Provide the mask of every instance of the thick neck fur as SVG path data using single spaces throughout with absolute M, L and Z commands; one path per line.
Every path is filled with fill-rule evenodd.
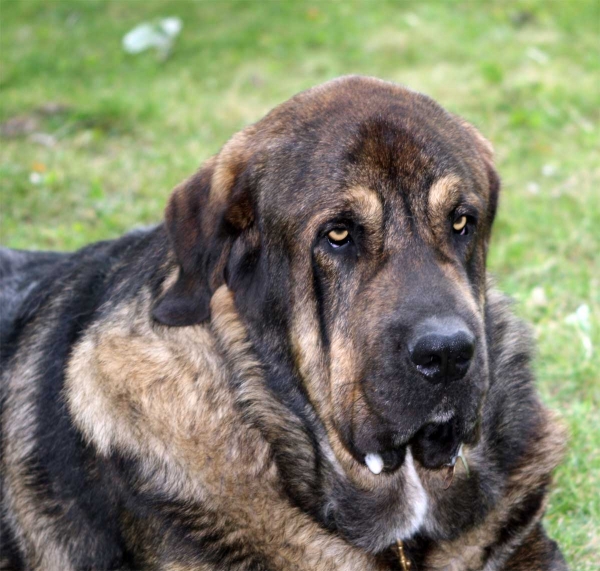
M 305 519 L 294 505 L 358 545 L 379 552 L 395 542 L 393 534 L 410 529 L 416 497 L 404 484 L 408 475 L 401 470 L 377 488 L 351 481 L 340 468 L 316 414 L 295 380 L 292 398 L 285 398 L 284 383 L 294 372 L 265 365 L 237 311 L 232 293 L 224 285 L 213 295 L 211 324 L 178 328 L 160 326 L 148 319 L 152 295 L 149 291 L 113 311 L 110 318 L 93 325 L 74 350 L 69 363 L 66 385 L 69 408 L 80 430 L 102 455 L 109 456 L 114 450 L 127 451 L 137 459 L 138 482 L 149 490 L 168 490 L 173 500 L 208 506 L 219 512 L 219 501 L 238 504 L 244 518 L 277 510 L 286 517 Z M 422 537 L 436 541 L 436 549 L 420 550 L 424 569 L 437 569 L 441 561 L 454 561 L 452 569 L 468 569 L 473 562 L 493 556 L 496 543 L 500 559 L 510 553 L 515 546 L 500 542 L 500 530 L 511 517 L 511 510 L 528 499 L 532 491 L 548 485 L 550 473 L 561 457 L 562 438 L 535 396 L 527 364 L 513 340 L 526 333 L 509 311 L 506 300 L 490 290 L 487 313 L 487 330 L 496 329 L 491 371 L 492 380 L 483 413 L 481 442 L 467 452 L 471 476 L 459 470 L 449 490 L 442 489 L 443 476 L 417 467 L 418 480 L 427 495 L 426 510 L 410 537 L 415 537 L 414 550 Z M 503 407 L 503 415 L 520 415 L 519 433 L 512 433 L 498 413 L 496 404 L 509 396 L 515 409 Z M 541 500 L 526 524 L 532 526 L 540 519 L 544 505 Z M 474 542 L 482 547 L 465 559 L 464 542 Z M 307 533 L 326 534 L 317 524 L 307 524 Z M 267 506 L 272 502 L 290 502 L 286 510 Z M 258 510 L 251 507 L 257 502 L 266 504 Z M 475 525 L 476 531 L 462 533 Z M 499 501 L 508 494 L 510 501 Z

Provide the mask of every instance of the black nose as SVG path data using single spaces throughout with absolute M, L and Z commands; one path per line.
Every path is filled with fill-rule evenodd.
M 422 373 L 428 380 L 435 383 L 456 381 L 464 377 L 469 367 L 475 348 L 475 338 L 463 321 L 458 319 L 448 319 L 437 321 L 430 321 L 423 324 L 418 328 L 413 342 L 409 344 L 409 351 L 411 359 L 418 371 Z

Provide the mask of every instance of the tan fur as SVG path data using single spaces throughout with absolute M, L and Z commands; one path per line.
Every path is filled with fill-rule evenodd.
M 212 211 L 217 213 L 220 208 L 224 208 L 230 196 L 236 174 L 235 169 L 245 164 L 253 149 L 252 142 L 252 136 L 255 130 L 253 126 L 250 126 L 233 136 L 226 144 L 215 159 L 215 170 L 213 175 L 209 201 Z
M 357 187 L 351 187 L 344 193 L 347 201 L 350 208 L 356 212 L 359 217 L 365 221 L 365 223 L 375 231 L 382 229 L 383 220 L 382 203 L 376 192 L 368 188 L 359 186 Z
M 450 174 L 436 180 L 432 185 L 429 191 L 429 209 L 434 216 L 441 212 L 443 217 L 447 217 L 449 210 L 453 204 L 456 204 L 460 196 L 460 179 L 454 174 Z
M 279 489 L 277 470 L 271 460 L 267 442 L 255 429 L 239 429 L 243 422 L 236 411 L 233 396 L 224 379 L 227 366 L 217 354 L 214 333 L 205 326 L 171 329 L 151 325 L 145 317 L 148 303 L 143 301 L 137 306 L 125 306 L 111 321 L 91 330 L 75 349 L 67 374 L 67 394 L 71 413 L 84 434 L 106 454 L 114 448 L 128 451 L 140 459 L 146 468 L 147 485 L 152 489 L 167 491 L 174 496 L 186 501 L 203 501 L 228 518 L 235 517 L 241 535 L 247 534 L 249 542 L 255 544 L 259 536 L 269 541 L 259 549 L 279 559 L 285 569 L 354 570 L 376 568 L 374 561 L 339 539 L 330 535 L 284 499 Z M 265 398 L 260 386 L 260 366 L 254 361 L 228 292 L 222 287 L 213 298 L 213 327 L 220 332 L 219 340 L 232 354 L 237 353 L 236 365 L 244 368 L 247 384 L 239 399 Z M 253 388 L 251 372 L 259 376 Z

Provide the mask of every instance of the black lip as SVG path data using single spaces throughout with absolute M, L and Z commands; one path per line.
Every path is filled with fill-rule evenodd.
M 427 469 L 437 470 L 452 463 L 452 458 L 455 458 L 462 443 L 472 440 L 456 419 L 441 423 L 428 423 L 421 427 L 408 442 L 398 446 L 382 446 L 377 450 L 372 451 L 380 455 L 384 464 L 383 471 L 390 473 L 399 469 L 404 463 L 407 447 L 410 446 L 413 456 L 417 462 Z M 364 457 L 361 458 L 364 464 Z
M 423 466 L 428 469 L 438 469 L 449 464 L 457 453 L 460 446 L 464 439 L 464 430 L 456 419 L 443 423 L 429 423 L 425 425 L 418 431 L 410 442 L 413 455 L 416 460 Z
M 461 444 L 473 445 L 479 441 L 480 423 L 481 419 L 478 411 L 458 411 L 448 402 L 446 408 L 453 411 L 450 419 L 446 421 L 428 421 L 411 430 L 398 432 L 397 427 L 375 415 L 370 417 L 371 425 L 362 425 L 369 428 L 359 435 L 348 431 L 340 433 L 346 448 L 358 463 L 365 465 L 365 458 L 368 453 L 374 453 L 380 455 L 383 461 L 383 471 L 389 473 L 396 471 L 403 465 L 407 447 L 410 446 L 413 457 L 423 468 L 436 470 L 448 465 L 457 454 Z
M 383 451 L 380 452 L 384 465 L 383 471 L 388 472 L 393 472 L 400 468 L 404 462 L 406 454 L 406 446 L 397 448 Z

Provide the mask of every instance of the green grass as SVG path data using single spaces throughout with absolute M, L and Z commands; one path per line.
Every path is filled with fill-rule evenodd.
M 571 438 L 567 460 L 559 469 L 545 524 L 560 543 L 575 571 L 597 570 L 600 541 L 600 177 L 598 122 L 600 111 L 600 1 L 431 2 L 177 2 L 0 0 L 0 121 L 6 134 L 0 139 L 1 243 L 18 248 L 75 248 L 91 241 L 118 235 L 132 227 L 159 221 L 170 189 L 219 148 L 230 135 L 297 91 L 345 73 L 362 73 L 404 83 L 431 96 L 477 125 L 496 146 L 498 167 L 503 178 L 503 194 L 489 261 L 501 288 L 517 298 L 517 312 L 533 324 L 539 345 L 536 367 L 541 392 L 547 404 L 560 411 L 570 428 Z M 130 56 L 121 49 L 121 37 L 142 20 L 171 15 L 182 17 L 185 26 L 168 61 L 160 61 L 153 53 Z M 586 354 L 578 328 L 566 318 L 584 303 L 590 307 L 592 354 Z M 27 125 L 56 139 L 54 147 L 42 146 L 21 129 Z M 48 113 L 47 103 L 60 103 L 64 108 Z M 37 183 L 31 182 L 31 172 L 39 172 Z

